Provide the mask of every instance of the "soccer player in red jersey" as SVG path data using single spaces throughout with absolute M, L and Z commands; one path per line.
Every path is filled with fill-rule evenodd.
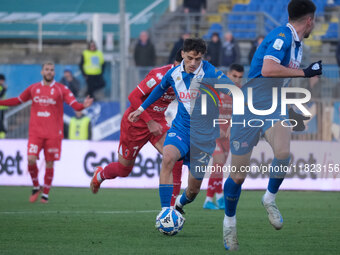
M 93 193 L 97 193 L 100 186 L 101 182 L 107 179 L 113 179 L 117 177 L 127 177 L 132 171 L 138 152 L 149 140 L 161 154 L 163 150 L 163 144 L 169 127 L 164 114 L 168 106 L 177 97 L 171 88 L 158 100 L 143 113 L 137 122 L 130 122 L 128 119 L 129 114 L 134 111 L 139 107 L 152 91 L 161 81 L 163 76 L 173 67 L 182 61 L 180 49 L 177 53 L 174 65 L 167 65 L 150 71 L 143 81 L 130 93 L 129 98 L 131 105 L 125 112 L 121 121 L 120 138 L 120 142 L 118 150 L 118 162 L 113 162 L 106 166 L 104 169 L 100 166 L 96 168 L 90 184 L 90 187 Z M 173 171 L 174 190 L 170 205 L 174 205 L 175 200 L 180 191 L 182 167 L 182 161 L 178 161 L 175 165 Z
M 35 202 L 38 198 L 41 191 L 38 179 L 38 170 L 36 162 L 39 157 L 39 153 L 43 148 L 46 164 L 43 192 L 41 199 L 42 203 L 48 203 L 48 196 L 53 179 L 54 169 L 54 161 L 60 160 L 61 150 L 61 143 L 63 136 L 63 102 L 69 104 L 74 110 L 79 111 L 90 106 L 94 99 L 87 97 L 82 104 L 77 102 L 72 92 L 65 86 L 59 83 L 54 80 L 55 72 L 53 63 L 48 62 L 43 64 L 41 72 L 43 79 L 42 81 L 31 85 L 22 93 L 17 97 L 4 100 L 0 100 L 0 105 L 15 106 L 32 99 L 29 127 L 28 152 L 28 170 L 32 179 L 33 185 L 33 190 L 29 200 L 31 202 Z
M 220 107 L 220 114 L 219 118 L 224 120 L 228 120 L 228 124 L 220 124 L 220 138 L 216 139 L 216 146 L 215 150 L 213 154 L 213 165 L 215 169 L 222 169 L 227 160 L 229 152 L 230 146 L 230 141 L 229 137 L 230 131 L 229 121 L 232 115 L 232 98 L 224 93 L 220 93 L 220 97 L 223 104 Z M 203 209 L 212 209 L 210 210 L 224 209 L 225 205 L 222 187 L 223 177 L 223 171 L 216 171 L 211 173 L 208 184 L 206 199 L 203 205 Z M 227 72 L 227 76 L 232 80 L 234 84 L 240 87 L 244 72 L 244 66 L 237 64 L 232 64 Z M 214 195 L 216 195 L 216 205 L 213 201 Z

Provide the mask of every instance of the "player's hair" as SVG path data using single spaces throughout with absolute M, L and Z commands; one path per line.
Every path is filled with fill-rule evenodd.
M 197 53 L 201 53 L 202 55 L 206 53 L 207 46 L 204 40 L 200 38 L 188 38 L 190 39 L 186 39 L 183 44 L 183 51 L 185 52 L 196 51 Z
M 45 65 L 53 65 L 54 67 L 54 63 L 51 61 L 46 61 L 48 62 L 44 62 L 42 65 L 42 69 L 43 69 Z
M 229 72 L 233 71 L 234 70 L 238 72 L 244 72 L 244 68 L 243 65 L 238 64 L 234 63 L 232 64 L 231 64 L 229 68 Z
M 181 47 L 176 53 L 175 57 L 175 61 L 179 63 L 182 62 L 183 58 L 181 53 L 182 49 Z
M 300 19 L 309 14 L 312 14 L 314 17 L 315 10 L 316 12 L 316 7 L 314 3 L 312 1 L 308 0 L 291 0 L 289 4 L 288 3 L 288 8 L 289 20 L 294 21 L 296 21 Z
M 4 74 L 0 74 L 0 80 L 5 80 L 5 75 Z

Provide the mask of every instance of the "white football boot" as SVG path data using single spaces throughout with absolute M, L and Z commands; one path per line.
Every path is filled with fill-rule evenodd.
M 262 197 L 262 203 L 268 214 L 268 217 L 271 224 L 276 230 L 280 230 L 283 226 L 283 219 L 281 214 L 275 202 L 276 201 L 269 202 L 271 203 L 267 203 L 264 201 L 264 197 Z

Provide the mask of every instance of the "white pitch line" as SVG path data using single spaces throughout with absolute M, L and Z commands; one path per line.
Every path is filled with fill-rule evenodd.
M 142 213 L 151 213 L 160 212 L 157 210 L 142 210 L 138 211 L 0 211 L 0 214 L 123 214 Z

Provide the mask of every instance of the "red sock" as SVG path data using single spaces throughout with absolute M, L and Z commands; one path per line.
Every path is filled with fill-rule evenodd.
M 119 162 L 112 162 L 104 168 L 104 170 L 100 172 L 100 176 L 102 180 L 109 179 L 113 179 L 117 177 L 127 177 L 131 172 L 133 168 L 133 166 L 129 166 L 129 167 L 123 165 Z
M 43 194 L 48 195 L 50 190 L 53 178 L 54 172 L 54 168 L 46 168 L 44 180 L 44 185 Z
M 38 169 L 36 164 L 32 165 L 28 165 L 28 170 L 30 174 L 33 184 L 34 187 L 39 187 L 38 174 Z
M 174 207 L 175 201 L 177 197 L 180 192 L 181 187 L 181 183 L 182 169 L 183 161 L 177 161 L 174 166 L 173 169 L 172 174 L 173 172 L 173 191 L 170 204 L 172 207 L 173 205 Z
M 214 186 L 215 188 L 215 192 L 218 193 L 222 193 L 222 186 L 223 178 L 215 178 Z
M 215 178 L 214 184 L 216 194 L 217 193 L 222 193 L 222 188 L 223 176 L 223 172 L 215 172 L 214 175 L 214 180 Z M 216 164 L 216 169 L 223 168 L 223 164 Z
M 215 193 L 215 188 L 214 184 L 215 178 L 214 178 L 211 176 L 210 176 L 208 184 L 207 193 L 207 197 L 209 197 L 213 198 Z

